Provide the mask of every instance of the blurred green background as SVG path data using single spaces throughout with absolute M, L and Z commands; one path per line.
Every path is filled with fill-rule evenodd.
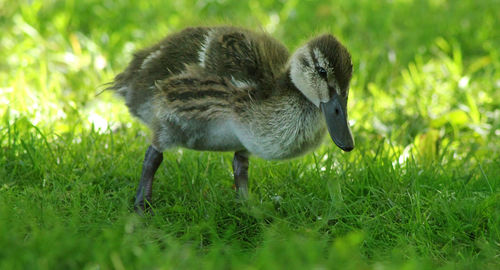
M 0 0 L 0 236 L 0 258 L 4 267 L 23 268 L 31 262 L 37 262 L 39 268 L 63 267 L 98 269 L 102 268 L 157 267 L 166 260 L 184 258 L 180 264 L 171 263 L 164 267 L 220 267 L 224 258 L 243 268 L 283 268 L 292 260 L 297 268 L 341 265 L 352 268 L 418 269 L 429 267 L 494 269 L 499 264 L 500 164 L 500 1 L 393 0 L 215 1 L 38 0 L 26 1 Z M 255 159 L 252 164 L 254 191 L 264 204 L 239 213 L 230 203 L 232 195 L 219 190 L 230 189 L 230 156 L 182 151 L 167 157 L 168 168 L 176 167 L 180 172 L 159 175 L 179 180 L 163 182 L 159 214 L 145 225 L 128 213 L 149 131 L 129 115 L 123 101 L 107 91 L 97 95 L 112 78 L 126 67 L 134 52 L 188 26 L 230 24 L 266 31 L 293 50 L 318 33 L 328 32 L 337 36 L 352 54 L 354 69 L 349 102 L 349 116 L 358 149 L 349 155 L 339 154 L 330 141 L 315 153 L 289 163 L 268 163 Z M 184 177 L 191 178 L 191 195 L 202 185 L 200 199 L 216 193 L 205 202 L 185 194 Z M 310 217 L 310 212 L 333 211 L 330 199 L 338 201 L 335 222 L 326 219 L 326 214 Z M 206 218 L 202 211 L 212 211 L 219 218 Z M 300 179 L 289 186 L 279 178 Z M 174 196 L 187 196 L 188 203 L 175 201 Z M 96 238 L 102 249 L 96 249 L 88 235 Z M 132 231 L 141 226 L 143 235 L 131 236 Z M 283 198 L 284 202 L 279 208 L 268 207 Z M 61 248 L 52 249 L 48 243 L 60 242 Z M 195 174 L 186 176 L 181 171 L 191 171 L 195 165 Z M 211 179 L 206 186 L 199 181 L 202 177 Z M 231 237 L 220 231 L 233 228 Z M 214 244 L 207 249 L 202 245 L 207 241 Z M 186 210 L 182 207 L 197 207 L 201 210 Z M 342 182 L 328 182 L 327 176 Z M 340 196 L 342 187 L 350 191 Z M 269 216 L 282 222 L 269 222 Z M 176 218 L 182 211 L 184 220 Z

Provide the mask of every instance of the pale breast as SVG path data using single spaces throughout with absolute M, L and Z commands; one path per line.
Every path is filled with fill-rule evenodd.
M 243 128 L 239 134 L 239 138 L 247 150 L 252 154 L 268 160 L 280 160 L 294 158 L 303 155 L 319 146 L 322 142 L 325 133 L 324 129 L 319 129 L 315 132 L 309 135 L 305 136 L 297 134 L 289 136 L 286 132 L 280 132 L 285 130 L 283 130 L 276 132 L 284 135 L 278 137 L 276 133 L 271 135 L 257 134 L 250 130 Z
M 279 102 L 269 102 L 269 106 L 264 106 L 252 108 L 248 113 L 249 117 L 246 117 L 236 124 L 235 132 L 241 142 L 249 152 L 265 159 L 275 160 L 293 158 L 304 154 L 320 145 L 326 132 L 324 120 L 319 110 L 306 110 L 298 105 L 298 103 L 285 97 L 281 97 Z

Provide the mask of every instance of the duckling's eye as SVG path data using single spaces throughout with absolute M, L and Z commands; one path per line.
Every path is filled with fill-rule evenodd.
M 316 66 L 316 70 L 318 73 L 322 78 L 326 78 L 327 76 L 327 71 L 322 67 L 318 66 L 317 68 Z

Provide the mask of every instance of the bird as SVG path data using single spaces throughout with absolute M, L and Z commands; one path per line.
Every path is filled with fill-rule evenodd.
M 332 34 L 326 33 L 312 38 L 291 54 L 282 43 L 267 33 L 234 26 L 199 26 L 187 28 L 169 35 L 157 43 L 135 53 L 127 67 L 113 79 L 110 88 L 123 98 L 131 114 L 141 120 L 152 132 L 151 144 L 147 148 L 142 166 L 142 171 L 135 198 L 134 209 L 140 213 L 151 209 L 153 179 L 163 159 L 163 152 L 180 147 L 201 151 L 234 151 L 233 163 L 234 185 L 238 195 L 244 198 L 248 197 L 248 175 L 249 159 L 251 155 L 270 160 L 284 160 L 301 156 L 320 145 L 327 130 L 335 145 L 347 152 L 354 149 L 354 139 L 348 122 L 347 103 L 353 67 L 350 52 Z

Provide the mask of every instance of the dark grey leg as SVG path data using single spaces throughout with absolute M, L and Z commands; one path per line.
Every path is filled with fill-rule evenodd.
M 152 186 L 155 172 L 156 172 L 163 159 L 163 154 L 154 149 L 151 145 L 146 151 L 145 158 L 143 164 L 141 178 L 138 187 L 135 200 L 134 207 L 135 211 L 141 214 L 148 208 L 151 202 L 152 192 Z
M 243 198 L 248 198 L 248 169 L 249 165 L 248 154 L 246 151 L 239 151 L 234 154 L 233 163 L 234 181 L 238 194 Z

